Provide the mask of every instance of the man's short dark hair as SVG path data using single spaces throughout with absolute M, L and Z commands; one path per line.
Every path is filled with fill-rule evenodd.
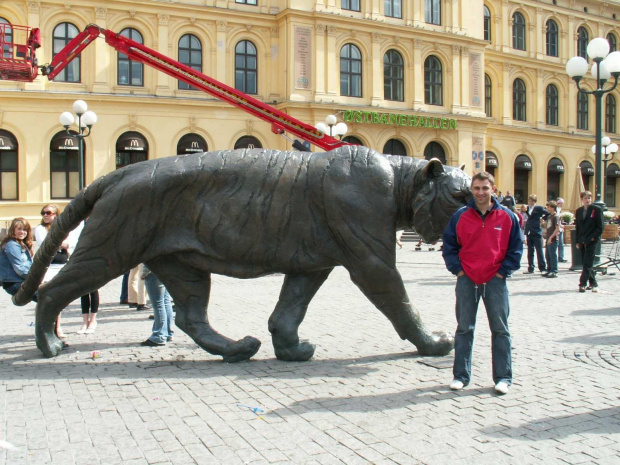
M 472 185 L 475 180 L 482 180 L 480 181 L 488 180 L 493 187 L 494 185 L 494 176 L 486 171 L 482 171 L 475 174 L 472 178 Z
M 552 200 L 546 204 L 546 206 L 551 207 L 556 210 L 557 210 L 557 202 Z
M 580 198 L 582 199 L 587 196 L 588 196 L 592 197 L 592 193 L 589 191 L 585 190 L 580 193 Z

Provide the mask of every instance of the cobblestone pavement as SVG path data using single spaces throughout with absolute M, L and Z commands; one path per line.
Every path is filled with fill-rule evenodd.
M 345 269 L 336 269 L 315 297 L 299 333 L 318 345 L 314 359 L 301 364 L 276 361 L 266 324 L 279 294 L 282 275 L 246 281 L 215 276 L 209 316 L 213 325 L 224 334 L 237 339 L 249 334 L 264 341 L 253 361 L 229 365 L 201 350 L 179 330 L 172 343 L 162 348 L 140 347 L 151 331 L 147 314 L 118 305 L 120 279 L 101 290 L 100 324 L 94 335 L 77 335 L 81 320 L 78 301 L 62 312 L 71 347 L 54 359 L 43 359 L 33 340 L 34 306 L 13 307 L 7 294 L 0 291 L 0 438 L 17 449 L 0 449 L 0 464 L 242 464 L 307 463 L 312 464 L 575 463 L 620 464 L 620 274 L 600 277 L 601 293 L 577 293 L 578 276 L 563 263 L 557 280 L 519 272 L 510 280 L 515 384 L 508 396 L 496 396 L 492 389 L 489 330 L 484 310 L 479 313 L 472 385 L 459 392 L 449 391 L 452 358 L 417 357 L 414 346 L 400 340 L 391 326 L 350 281 Z M 454 330 L 454 278 L 445 270 L 439 251 L 415 251 L 413 242 L 398 251 L 399 268 L 412 298 L 430 328 Z M 100 351 L 100 358 L 92 359 L 91 352 Z

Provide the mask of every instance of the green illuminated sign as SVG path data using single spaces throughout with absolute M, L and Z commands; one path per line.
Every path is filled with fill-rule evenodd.
M 383 113 L 363 111 L 344 110 L 343 120 L 346 122 L 356 123 L 377 124 L 412 127 L 457 130 L 457 119 L 435 117 L 431 116 L 422 116 L 388 113 Z

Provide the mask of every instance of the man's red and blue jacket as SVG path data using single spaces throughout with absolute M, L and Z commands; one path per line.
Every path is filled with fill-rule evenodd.
M 492 208 L 483 215 L 475 206 L 475 200 L 471 200 L 468 205 L 458 210 L 452 217 L 443 235 L 443 256 L 447 269 L 455 275 L 462 271 L 476 284 L 484 284 L 489 281 L 498 273 L 505 277 L 519 269 L 523 250 L 523 243 L 518 219 L 514 213 L 499 204 L 494 197 Z

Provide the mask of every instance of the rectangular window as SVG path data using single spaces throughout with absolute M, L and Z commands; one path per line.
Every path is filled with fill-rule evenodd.
M 79 189 L 78 158 L 78 151 L 51 151 L 50 156 L 51 180 L 51 199 L 61 199 L 72 198 L 78 193 Z
M 362 10 L 360 10 L 360 0 L 342 0 L 341 4 L 341 8 L 345 10 L 356 11 L 358 12 Z
M 437 25 L 441 25 L 441 0 L 425 0 L 425 22 L 431 24 Z
M 236 3 L 242 4 L 246 4 L 256 6 L 257 4 L 257 0 L 235 0 Z
M 12 151 L 0 152 L 0 200 L 18 200 L 17 167 L 17 151 L 10 150 Z
M 385 16 L 397 18 L 402 18 L 401 0 L 384 0 Z
M 577 129 L 586 130 L 588 129 L 588 98 L 587 94 L 580 93 L 578 94 L 577 105 Z
M 605 204 L 609 207 L 616 207 L 616 179 L 618 179 L 614 177 L 606 176 L 605 183 Z

